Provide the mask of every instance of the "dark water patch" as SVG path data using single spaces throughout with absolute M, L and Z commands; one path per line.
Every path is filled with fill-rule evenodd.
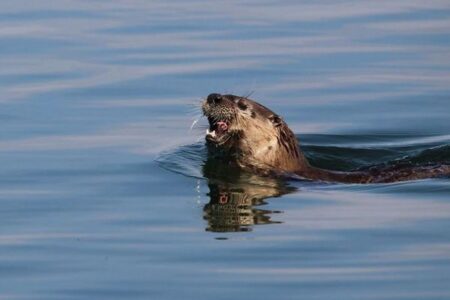
M 386 184 L 366 186 L 356 185 L 340 185 L 318 186 L 315 188 L 322 189 L 332 190 L 336 191 L 345 190 L 358 192 L 383 193 L 407 197 L 410 199 L 415 198 L 427 197 L 428 199 L 439 200 L 446 200 L 450 192 L 450 185 L 448 184 L 449 178 L 434 178 L 432 179 L 413 180 L 409 181 Z
M 50 51 L 62 50 L 67 48 L 81 46 L 74 41 L 67 40 L 63 41 L 57 41 L 52 39 L 40 37 L 33 38 L 29 37 L 25 38 L 15 37 L 10 37 L 8 38 L 2 38 L 2 46 L 0 50 L 0 54 L 7 56 L 7 55 L 28 54 L 32 47 L 34 54 L 44 54 Z
M 156 33 L 158 34 L 186 32 L 184 33 L 195 32 L 200 33 L 203 35 L 211 35 L 219 30 L 226 30 L 225 22 L 218 22 L 218 16 L 212 16 L 208 17 L 217 21 L 213 24 L 209 23 L 200 23 L 196 21 L 192 20 L 185 20 L 183 28 L 179 26 L 175 23 L 173 23 L 162 21 L 156 21 L 151 24 L 143 24 L 131 26 L 123 26 L 115 27 L 102 30 L 99 32 L 105 32 L 105 33 L 122 35 L 125 34 L 129 35 L 138 34 L 149 34 Z
M 60 72 L 52 73 L 52 72 L 36 74 L 25 74 L 27 73 L 20 74 L 16 74 L 0 75 L 0 80 L 1 84 L 5 86 L 18 83 L 24 84 L 22 83 L 45 83 L 49 81 L 57 80 L 61 80 L 78 79 L 83 77 L 83 73 L 77 73 L 74 71 L 69 72 Z
M 201 168 L 205 162 L 207 157 L 207 150 L 203 142 L 198 142 L 198 143 L 191 145 L 181 147 L 174 150 L 163 153 L 157 158 L 157 161 L 162 168 L 187 176 L 202 179 L 203 175 L 201 171 Z

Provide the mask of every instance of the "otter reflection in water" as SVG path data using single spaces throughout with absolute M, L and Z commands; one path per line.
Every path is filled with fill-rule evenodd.
M 280 223 L 281 222 L 271 220 L 271 215 L 280 211 L 265 210 L 257 207 L 267 204 L 264 199 L 271 197 L 277 197 L 296 190 L 295 188 L 289 186 L 282 180 L 254 175 L 229 166 L 225 163 L 209 155 L 207 160 L 203 168 L 203 174 L 208 180 L 210 202 L 204 206 L 204 217 L 208 224 L 206 230 L 216 232 L 226 232 L 251 231 L 252 225 Z

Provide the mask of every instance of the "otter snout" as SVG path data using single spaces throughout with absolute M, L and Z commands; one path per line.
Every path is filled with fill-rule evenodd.
M 222 95 L 217 93 L 213 93 L 208 95 L 206 99 L 203 103 L 202 107 L 204 115 L 208 117 L 211 124 L 211 121 L 215 122 L 220 121 L 230 121 L 234 119 L 235 111 L 235 104 L 231 98 L 227 95 Z
M 207 103 L 210 104 L 216 103 L 215 104 L 219 103 L 222 99 L 222 95 L 217 93 L 213 93 L 209 95 L 208 95 L 207 99 Z

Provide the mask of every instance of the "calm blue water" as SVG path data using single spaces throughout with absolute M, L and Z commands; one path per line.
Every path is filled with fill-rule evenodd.
M 375 185 L 346 185 L 280 181 L 246 174 L 234 174 L 207 164 L 203 143 L 204 119 L 191 126 L 200 116 L 199 101 L 212 92 L 248 95 L 282 115 L 298 136 L 307 155 L 315 165 L 344 170 L 403 158 L 423 163 L 450 160 L 450 3 L 446 1 L 225 1 L 45 1 L 0 1 L 0 299 L 450 299 L 450 182 L 448 178 Z

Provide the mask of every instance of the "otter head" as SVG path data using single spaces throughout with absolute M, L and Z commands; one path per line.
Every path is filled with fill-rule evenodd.
M 213 150 L 221 150 L 221 153 L 226 153 L 229 159 L 233 159 L 241 167 L 249 169 L 256 169 L 267 173 L 292 172 L 299 170 L 306 162 L 300 153 L 295 136 L 281 117 L 262 105 L 248 98 L 232 95 L 223 95 L 214 93 L 209 95 L 202 105 L 203 112 L 209 122 L 209 128 L 206 132 L 206 140 Z
M 202 107 L 204 115 L 207 117 L 210 125 L 206 132 L 206 140 L 211 143 L 223 147 L 232 145 L 231 138 L 239 132 L 234 124 L 236 123 L 236 111 L 234 99 L 230 95 L 210 94 L 203 103 Z

